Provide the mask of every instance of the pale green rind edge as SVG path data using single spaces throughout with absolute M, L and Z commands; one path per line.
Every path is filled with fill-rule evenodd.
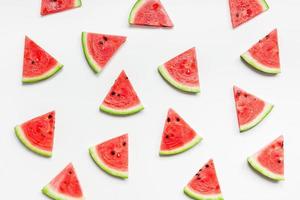
M 272 110 L 274 106 L 271 104 L 266 104 L 263 110 L 255 119 L 248 123 L 244 125 L 240 126 L 240 132 L 244 132 L 248 130 L 249 130 L 257 125 L 262 121 L 264 120 L 262 119 L 265 119 Z
M 264 0 L 260 0 L 260 2 L 262 6 L 264 11 L 268 10 L 269 8 L 269 7 L 266 1 Z
M 135 15 L 135 14 L 140 6 L 142 5 L 143 1 L 144 0 L 137 0 L 133 7 L 132 8 L 129 15 L 128 19 L 128 23 L 130 24 L 134 24 L 134 21 L 133 23 Z
M 58 65 L 54 67 L 50 70 L 42 75 L 36 77 L 28 78 L 24 78 L 23 76 L 22 81 L 24 83 L 33 83 L 44 80 L 49 78 L 55 74 L 63 68 L 63 65 L 62 64 L 58 64 Z
M 76 0 L 74 6 L 77 7 L 81 7 L 82 5 L 82 4 L 81 0 Z
M 101 161 L 102 160 L 98 157 L 95 147 L 91 147 L 90 149 L 89 147 L 89 153 L 94 162 L 103 170 L 107 173 L 111 175 L 119 178 L 126 179 L 128 178 L 128 172 L 121 171 L 113 169 L 109 167 Z
M 185 187 L 184 188 L 184 193 L 188 196 L 196 200 L 224 200 L 224 197 L 223 199 L 222 194 L 214 195 L 203 195 L 195 192 L 187 186 Z
M 91 69 L 96 73 L 100 73 L 102 71 L 102 67 L 96 63 L 96 62 L 89 53 L 87 49 L 87 34 L 86 32 L 82 32 L 82 38 L 81 36 L 82 42 L 82 46 L 85 57 Z
M 125 109 L 119 110 L 121 109 L 115 109 L 108 107 L 103 104 L 101 104 L 99 108 L 101 111 L 112 115 L 121 115 L 119 116 L 126 115 L 131 115 L 141 111 L 144 109 L 144 106 L 140 104 L 140 105 L 132 107 L 132 108 Z
M 194 139 L 186 144 L 182 147 L 179 147 L 179 148 L 167 151 L 161 151 L 158 153 L 162 156 L 165 156 L 178 154 L 186 151 L 192 148 L 202 141 L 203 138 L 197 135 Z
M 200 92 L 200 88 L 198 87 L 193 87 L 184 85 L 180 83 L 173 79 L 165 68 L 164 65 L 160 65 L 158 68 L 158 70 L 162 77 L 169 83 L 176 88 L 182 91 L 192 93 L 198 93 Z
M 22 128 L 20 126 L 16 126 L 15 129 L 15 133 L 17 137 L 25 147 L 26 147 L 33 152 L 45 157 L 50 157 L 52 156 L 52 152 L 46 151 L 33 146 L 24 136 L 24 134 Z
M 252 67 L 260 71 L 270 74 L 277 74 L 281 72 L 281 69 L 280 68 L 278 69 L 271 68 L 264 65 L 260 63 L 255 59 L 251 56 L 249 52 L 247 52 L 243 54 L 242 53 L 241 58 Z
M 265 176 L 275 181 L 280 181 L 284 180 L 284 176 L 276 174 L 263 167 L 257 160 L 256 157 L 256 155 L 252 156 L 247 158 L 248 162 L 252 168 L 256 170 Z
M 83 200 L 86 198 L 82 197 L 78 198 L 71 197 L 65 196 L 67 195 L 60 194 L 52 189 L 51 190 L 51 185 L 50 184 L 46 185 L 42 190 L 42 193 L 52 199 L 57 200 Z

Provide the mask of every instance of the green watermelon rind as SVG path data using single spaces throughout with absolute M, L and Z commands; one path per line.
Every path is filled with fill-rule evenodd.
M 82 5 L 82 4 L 81 0 L 75 0 L 74 7 L 81 7 Z
M 143 110 L 144 108 L 145 107 L 141 104 L 125 109 L 117 109 L 109 107 L 103 104 L 101 104 L 99 108 L 100 110 L 100 111 L 113 115 L 117 115 L 121 116 L 126 115 L 131 115 L 139 112 Z
M 42 190 L 42 193 L 52 199 L 57 200 L 66 200 L 64 199 L 73 200 L 84 200 L 84 197 L 82 197 L 76 198 L 65 195 L 60 193 L 56 191 L 52 188 L 51 184 L 46 185 Z
M 192 93 L 199 93 L 200 91 L 200 87 L 198 86 L 194 86 L 196 87 L 185 85 L 179 82 L 172 78 L 172 77 L 169 73 L 164 65 L 160 65 L 158 68 L 158 70 L 162 77 L 170 84 L 174 87 L 182 91 Z
M 21 125 L 20 127 L 19 125 L 15 127 L 15 133 L 17 137 L 25 147 L 26 147 L 33 152 L 45 157 L 50 157 L 52 156 L 52 152 L 51 151 L 47 151 L 34 146 L 34 144 L 33 146 L 27 138 L 26 138 L 24 133 L 21 127 Z
M 82 32 L 82 46 L 85 57 L 90 67 L 95 73 L 99 73 L 101 72 L 103 67 L 98 64 L 93 58 L 88 51 L 87 42 L 87 34 L 89 33 L 85 32 Z
M 63 68 L 63 65 L 59 63 L 58 64 L 43 74 L 38 76 L 32 77 L 23 77 L 22 80 L 23 83 L 33 83 L 48 79 L 49 78 L 51 77 Z
M 253 155 L 255 156 L 249 156 L 247 160 L 251 167 L 259 172 L 265 176 L 275 181 L 283 181 L 285 179 L 283 175 L 277 174 L 272 172 L 261 165 L 257 159 L 257 155 Z
M 272 104 L 266 103 L 266 105 L 264 107 L 263 111 L 254 119 L 250 122 L 246 124 L 240 126 L 240 132 L 244 132 L 251 129 L 252 128 L 253 128 L 266 118 L 268 115 L 272 110 L 274 106 Z
M 260 3 L 263 8 L 263 11 L 265 11 L 269 9 L 269 7 L 266 1 L 264 0 L 260 0 Z
M 272 68 L 267 66 L 260 63 L 254 58 L 253 58 L 249 52 L 247 52 L 243 54 L 242 53 L 241 58 L 252 67 L 255 68 L 255 69 L 265 73 L 272 74 L 277 74 L 281 72 L 281 69 L 279 68 Z
M 224 197 L 223 199 L 222 194 L 208 195 L 200 194 L 199 192 L 195 191 L 191 188 L 189 186 L 185 186 L 184 189 L 184 193 L 190 197 L 196 200 L 224 200 Z
M 89 153 L 94 162 L 99 166 L 102 170 L 111 175 L 119 178 L 126 179 L 128 178 L 128 172 L 126 171 L 122 171 L 114 169 L 106 165 L 97 154 L 96 148 L 95 147 L 91 147 L 90 149 L 89 147 Z
M 134 24 L 134 19 L 136 14 L 139 9 L 143 4 L 145 1 L 143 0 L 137 0 L 133 7 L 132 8 L 129 15 L 128 19 L 128 23 L 130 24 Z
M 192 148 L 202 141 L 203 138 L 197 135 L 198 136 L 196 136 L 189 142 L 185 144 L 181 147 L 175 149 L 169 150 L 162 150 L 158 153 L 162 156 L 165 156 L 178 154 L 186 151 Z

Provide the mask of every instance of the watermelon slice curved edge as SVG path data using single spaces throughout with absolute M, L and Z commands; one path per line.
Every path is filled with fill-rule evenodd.
M 195 87 L 185 85 L 181 83 L 180 83 L 173 78 L 172 77 L 169 73 L 167 69 L 166 69 L 164 65 L 160 65 L 158 68 L 158 70 L 162 77 L 170 84 L 174 87 L 182 91 L 192 93 L 200 93 L 200 88 L 199 86 L 195 86 Z
M 64 65 L 59 63 L 51 69 L 45 73 L 39 76 L 33 77 L 23 77 L 22 80 L 23 83 L 33 83 L 44 80 L 49 78 L 55 74 L 62 69 Z
M 52 188 L 50 184 L 46 185 L 42 190 L 42 193 L 51 198 L 55 200 L 65 199 L 72 200 L 84 200 L 84 197 L 76 198 L 72 198 L 68 196 L 62 194 L 58 194 L 55 190 L 55 189 Z
M 38 154 L 46 157 L 50 157 L 52 156 L 52 152 L 51 151 L 47 151 L 36 147 L 31 144 L 28 140 L 29 139 L 26 139 L 25 135 L 21 127 L 21 125 L 20 127 L 19 125 L 15 127 L 15 133 L 17 137 L 24 145 L 26 147 L 32 151 Z
M 168 150 L 160 150 L 159 154 L 163 156 L 173 155 L 181 153 L 190 149 L 202 141 L 203 138 L 198 135 L 196 135 L 191 141 L 187 143 L 183 146 L 176 149 Z
M 92 70 L 96 73 L 100 73 L 102 71 L 101 68 L 103 67 L 99 66 L 98 65 L 97 63 L 88 52 L 87 47 L 87 32 L 82 32 L 82 38 L 81 36 L 82 41 L 82 45 L 84 54 L 87 61 Z
M 101 111 L 112 115 L 131 115 L 139 112 L 143 110 L 144 108 L 144 106 L 142 104 L 138 105 L 135 106 L 130 108 L 124 109 L 117 109 L 111 108 L 107 106 L 106 106 L 103 104 L 101 104 L 99 108 Z
M 116 170 L 111 168 L 105 164 L 97 154 L 97 151 L 95 147 L 91 147 L 90 149 L 89 147 L 89 153 L 92 158 L 97 165 L 106 172 L 111 175 L 117 177 L 124 179 L 127 179 L 128 177 L 128 172 Z
M 279 68 L 271 68 L 267 66 L 266 66 L 259 62 L 254 58 L 253 58 L 249 52 L 247 52 L 243 54 L 242 53 L 241 57 L 244 61 L 252 67 L 260 71 L 270 74 L 277 74 L 281 72 L 281 69 Z
M 185 192 L 188 196 L 194 198 L 192 199 L 201 200 L 224 200 L 223 196 L 221 195 L 223 194 L 209 195 L 202 195 L 196 192 L 191 188 L 187 186 L 185 186 L 184 189 L 184 194 Z
M 256 157 L 254 156 L 250 156 L 252 157 L 248 157 L 248 159 L 247 159 L 249 164 L 256 170 L 267 177 L 276 181 L 280 181 L 284 180 L 284 176 L 277 174 L 274 173 L 270 171 L 264 167 L 258 162 Z
M 267 117 L 268 115 L 272 110 L 274 106 L 272 104 L 266 103 L 266 106 L 265 104 L 264 108 L 260 114 L 254 119 L 250 122 L 246 124 L 240 126 L 240 132 L 244 132 L 254 127 L 260 123 L 260 122 L 264 120 L 263 119 Z

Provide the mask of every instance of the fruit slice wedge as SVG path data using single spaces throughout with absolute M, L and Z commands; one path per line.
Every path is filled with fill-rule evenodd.
M 130 115 L 138 112 L 144 109 L 144 108 L 140 101 L 126 74 L 124 70 L 123 70 L 118 77 L 111 88 L 109 92 L 105 98 L 100 106 L 100 110 L 109 114 L 116 115 Z
M 239 126 L 240 132 L 243 132 L 248 130 L 254 127 L 258 124 L 270 113 L 273 108 L 273 105 L 268 103 L 257 97 L 235 86 L 233 88 L 237 115 Z
M 220 187 L 215 168 L 213 160 L 209 160 L 196 174 L 184 189 L 185 194 L 194 199 L 199 200 L 223 200 L 223 199 Z
M 81 7 L 81 0 L 42 0 L 41 6 L 41 10 L 40 12 L 42 16 L 55 13 L 60 12 L 71 9 L 79 7 Z
M 22 143 L 22 144 L 30 150 L 38 154 L 47 157 L 51 157 L 52 155 L 53 143 L 54 138 L 55 120 L 55 112 L 53 111 L 35 118 L 15 127 L 15 133 L 17 137 Z
M 48 184 L 42 189 L 43 194 L 44 194 L 52 199 L 57 200 L 84 200 L 84 199 L 81 187 L 74 168 L 72 164 L 73 163 L 70 163 Z
M 89 151 L 90 155 L 96 164 L 103 170 L 109 174 L 116 177 L 126 179 L 128 178 L 128 134 L 125 134 L 111 139 L 95 146 L 90 148 Z
M 173 27 L 173 24 L 166 11 L 164 7 L 159 0 L 137 0 L 130 13 L 129 18 L 129 23 L 133 25 L 156 26 L 154 27 Z
M 111 58 L 126 40 L 126 37 L 122 36 L 93 33 L 82 32 L 82 45 L 85 56 L 88 63 L 91 68 L 95 73 L 99 73 L 105 66 Z
M 24 58 L 23 61 L 23 77 L 22 79 L 23 83 L 32 83 L 40 81 L 48 78 L 52 76 L 57 72 L 63 67 L 63 65 L 59 63 L 59 62 L 33 41 L 28 37 L 26 35 L 25 40 Z
M 282 135 L 275 140 L 271 143 L 255 154 L 249 157 L 248 156 L 248 161 L 251 166 L 256 170 L 265 176 L 273 180 L 278 181 L 284 180 L 284 139 Z
M 231 19 L 233 28 L 235 28 L 244 23 L 252 19 L 258 15 L 269 9 L 269 7 L 265 0 L 229 0 L 229 3 L 231 15 Z
M 172 155 L 181 153 L 190 149 L 199 143 L 202 139 L 184 120 L 183 118 L 172 109 L 169 109 L 162 136 L 161 144 L 160 149 L 160 155 Z
M 180 90 L 186 92 L 195 93 L 199 93 L 200 91 L 199 77 L 198 72 L 198 68 L 196 54 L 196 48 L 192 48 L 188 50 L 171 59 L 162 65 L 158 67 L 158 70 L 162 77 L 171 85 Z
M 252 67 L 262 72 L 264 72 L 270 74 L 276 74 L 280 73 L 281 69 L 280 68 L 280 60 L 279 53 L 278 38 L 277 29 L 274 29 L 273 31 L 263 38 L 248 50 L 248 51 L 241 55 L 241 58 L 248 64 Z

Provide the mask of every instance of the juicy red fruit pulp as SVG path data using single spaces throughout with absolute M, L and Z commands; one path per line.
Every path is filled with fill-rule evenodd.
M 210 195 L 219 194 L 222 192 L 221 191 L 217 177 L 213 160 L 209 160 L 209 162 L 202 167 L 196 174 L 190 182 L 189 181 L 188 187 L 192 188 L 194 191 L 199 193 L 203 195 Z
M 101 159 L 108 167 L 122 171 L 128 171 L 128 134 L 126 134 L 115 138 L 114 138 L 110 140 L 96 146 L 96 150 L 98 155 Z
M 41 9 L 41 15 L 45 15 L 60 12 L 66 10 L 71 9 L 75 7 L 76 0 L 42 0 Z
M 52 151 L 53 145 L 54 132 L 55 124 L 55 113 L 54 111 L 33 119 L 21 125 L 21 127 L 25 135 L 27 140 L 33 145 L 41 149 L 48 151 Z

